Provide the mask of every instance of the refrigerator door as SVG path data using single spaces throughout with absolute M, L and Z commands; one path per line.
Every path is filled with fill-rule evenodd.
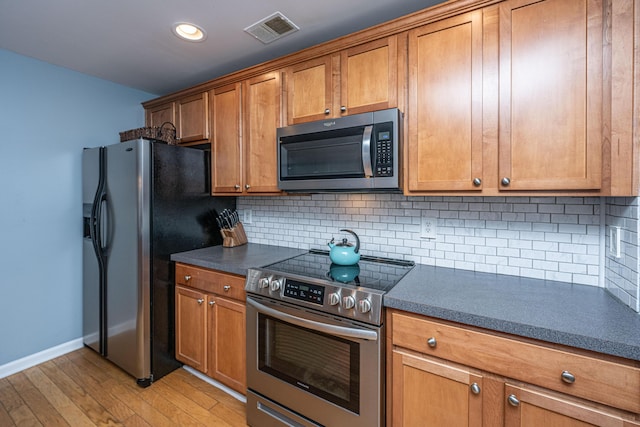
M 138 379 L 146 379 L 151 376 L 150 357 L 150 244 L 150 142 L 140 139 L 106 147 L 106 182 L 108 206 L 106 210 L 107 231 L 105 240 L 107 256 L 107 297 L 106 301 L 107 319 L 107 358 Z
M 84 149 L 82 156 L 82 190 L 83 212 L 83 312 L 83 343 L 99 353 L 104 355 L 104 344 L 101 339 L 102 335 L 101 328 L 102 303 L 101 298 L 102 291 L 100 261 L 99 254 L 97 254 L 94 239 L 96 222 L 95 213 L 100 181 L 101 148 Z

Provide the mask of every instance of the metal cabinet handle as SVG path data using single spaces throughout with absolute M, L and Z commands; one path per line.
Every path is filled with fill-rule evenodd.
M 504 186 L 509 186 L 510 182 L 510 178 L 506 177 L 503 177 L 501 181 L 501 184 Z
M 225 285 L 224 287 L 223 285 L 223 289 L 226 293 L 227 292 L 231 289 L 231 286 L 229 285 Z
M 210 300 L 209 303 L 210 306 L 212 306 L 216 303 L 215 302 L 214 300 Z
M 473 182 L 473 185 L 477 187 L 481 186 L 482 182 L 482 180 L 481 179 L 476 177 L 477 178 L 474 178 L 472 182 Z
M 437 346 L 437 342 L 435 337 L 430 337 L 427 341 L 428 346 L 432 348 L 435 348 Z
M 199 298 L 197 301 L 197 302 L 200 306 L 204 301 L 204 300 L 203 298 Z
M 329 115 L 330 113 L 330 109 L 326 108 L 328 109 L 325 109 L 324 113 L 325 115 Z
M 233 187 L 237 190 L 240 189 L 240 185 L 238 184 L 237 184 Z
M 341 106 L 340 111 L 342 112 L 346 112 L 347 110 L 346 106 Z
M 470 387 L 471 392 L 476 395 L 480 394 L 481 390 L 478 384 L 474 382 L 474 383 L 471 384 Z
M 249 190 L 248 189 L 250 188 L 250 185 L 249 184 L 245 184 L 245 189 Z
M 562 381 L 568 384 L 572 384 L 574 383 L 576 379 L 575 376 L 568 371 L 567 372 L 566 370 L 561 373 L 561 377 Z
M 513 394 L 510 394 L 507 399 L 509 404 L 514 407 L 518 407 L 520 404 L 520 402 L 518 398 Z
M 508 404 L 516 408 L 519 406 L 520 406 L 520 401 L 516 396 L 515 394 L 510 394 L 508 398 L 507 396 L 507 401 L 510 403 Z
M 184 278 L 185 282 L 186 282 L 190 281 L 192 277 L 189 275 L 185 275 Z

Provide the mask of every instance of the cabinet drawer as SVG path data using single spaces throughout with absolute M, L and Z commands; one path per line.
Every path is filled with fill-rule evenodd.
M 226 296 L 238 300 L 245 301 L 246 295 L 244 290 L 245 280 L 244 276 L 238 276 L 227 273 L 197 267 L 185 264 L 176 263 L 175 274 L 177 285 L 181 285 L 199 289 L 208 293 L 213 293 Z
M 640 412 L 640 368 L 574 353 L 569 350 L 561 350 L 488 334 L 442 323 L 419 316 L 392 311 L 392 341 L 393 345 L 402 347 L 533 384 L 634 412 Z M 571 384 L 562 379 L 565 371 L 575 378 Z

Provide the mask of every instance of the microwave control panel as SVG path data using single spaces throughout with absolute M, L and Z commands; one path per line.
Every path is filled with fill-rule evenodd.
M 393 165 L 393 135 L 391 123 L 383 123 L 376 126 L 374 130 L 375 140 L 375 169 L 374 176 L 381 177 L 394 176 Z

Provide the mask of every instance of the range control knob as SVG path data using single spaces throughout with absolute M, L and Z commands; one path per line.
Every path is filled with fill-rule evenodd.
M 358 311 L 361 313 L 366 313 L 370 311 L 371 309 L 371 302 L 368 300 L 370 299 L 363 299 L 359 301 L 358 302 Z
M 259 288 L 268 288 L 269 286 L 270 281 L 268 277 L 264 277 L 259 279 L 258 284 Z
M 330 305 L 333 306 L 338 305 L 340 302 L 340 294 L 337 292 L 336 292 L 329 294 L 328 300 Z
M 269 286 L 271 291 L 274 292 L 278 291 L 281 287 L 282 281 L 282 279 L 275 279 L 275 278 L 270 281 L 270 285 Z
M 342 298 L 342 308 L 347 309 L 352 309 L 355 305 L 355 300 L 353 296 L 346 296 Z

